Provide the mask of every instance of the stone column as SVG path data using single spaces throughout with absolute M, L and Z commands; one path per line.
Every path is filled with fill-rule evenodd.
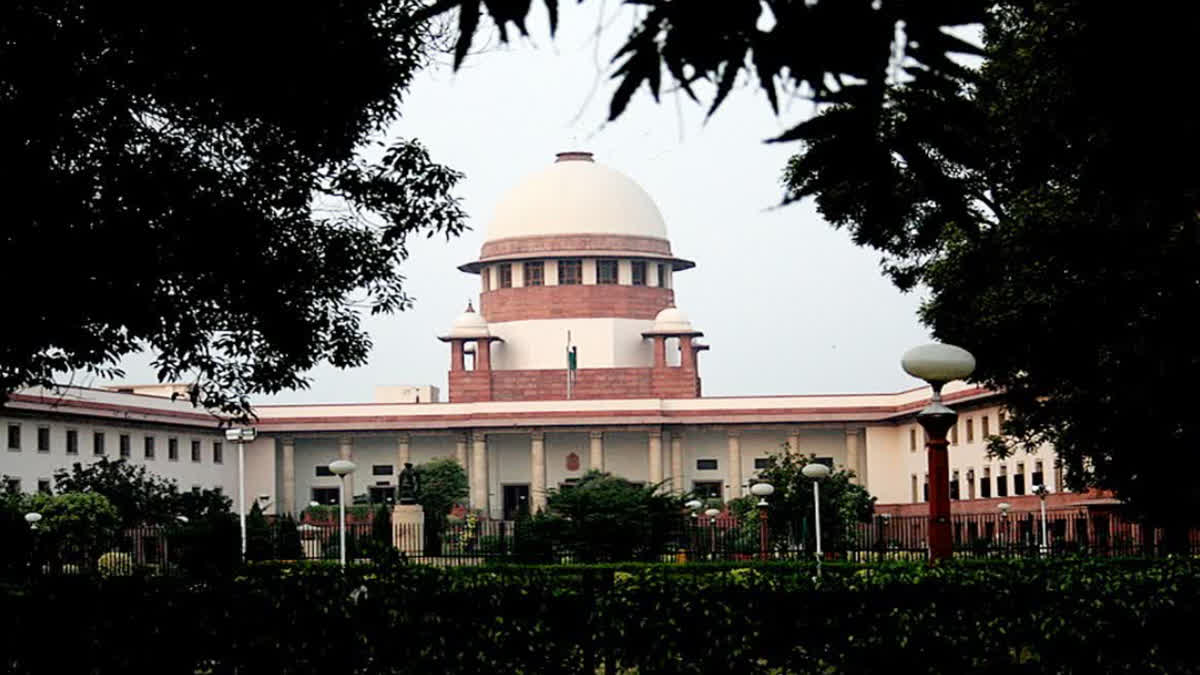
M 726 481 L 728 485 L 728 490 L 725 496 L 726 501 L 742 497 L 742 468 L 740 438 L 741 431 L 735 430 L 728 430 L 728 464 Z
M 787 454 L 797 455 L 800 454 L 800 434 L 799 430 L 793 430 L 789 433 L 788 444 Z
M 468 469 L 468 454 L 467 450 L 468 442 L 468 435 L 464 433 L 457 434 L 456 443 L 456 460 L 466 472 Z
M 693 336 L 687 335 L 679 336 L 679 341 L 681 356 L 681 366 L 686 370 L 696 371 L 696 353 L 693 344 Z
M 657 335 L 652 337 L 653 343 L 654 365 L 654 369 L 661 369 L 667 367 L 666 348 L 666 337 L 661 335 Z
M 593 431 L 589 433 L 590 441 L 590 457 L 589 468 L 595 470 L 604 471 L 604 459 L 603 432 L 599 431 Z
M 685 493 L 683 473 L 683 461 L 682 434 L 680 430 L 676 430 L 671 433 L 671 470 L 672 490 L 677 494 Z
M 451 371 L 456 372 L 465 370 L 464 345 L 463 340 L 453 339 L 451 342 Z
M 476 341 L 476 353 L 475 370 L 480 371 L 491 371 L 490 346 L 491 339 L 483 338 Z
M 853 428 L 847 428 L 845 432 L 846 434 L 846 469 L 856 474 L 850 479 L 852 483 L 861 484 L 861 479 L 858 474 L 859 470 L 858 445 L 858 430 Z
M 530 457 L 531 461 L 531 485 L 530 489 L 531 497 L 531 513 L 535 513 L 546 508 L 546 464 L 544 434 L 541 430 L 536 430 L 531 433 Z
M 649 484 L 655 485 L 663 481 L 662 434 L 661 428 L 653 428 L 648 433 L 648 440 Z
M 282 493 L 279 500 L 280 508 L 278 512 L 282 514 L 296 514 L 295 501 L 296 492 L 295 477 L 295 462 L 294 455 L 295 443 L 294 439 L 284 437 L 281 441 L 282 459 Z
M 471 470 L 469 478 L 471 499 L 471 507 L 481 511 L 490 519 L 490 511 L 488 503 L 488 496 L 489 484 L 486 439 L 486 434 L 482 432 L 473 432 L 473 456 L 471 462 Z
M 400 433 L 397 437 L 397 460 L 396 475 L 398 476 L 399 472 L 403 470 L 405 464 L 411 462 L 410 441 L 410 435 L 407 433 Z
M 341 437 L 338 442 L 339 459 L 353 461 L 353 440 L 349 437 Z M 354 488 L 355 483 L 354 480 L 355 473 L 351 473 L 344 477 L 345 489 L 345 499 L 347 507 L 353 504 Z M 361 466 L 356 472 L 362 470 Z

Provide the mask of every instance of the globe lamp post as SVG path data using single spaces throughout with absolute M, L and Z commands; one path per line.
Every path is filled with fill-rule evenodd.
M 775 489 L 773 485 L 767 482 L 757 482 L 750 487 L 751 494 L 759 498 L 758 507 L 760 523 L 760 559 L 767 560 L 769 534 L 768 527 L 768 514 L 767 512 L 768 504 L 765 498 L 770 496 L 774 493 Z
M 228 441 L 236 443 L 238 450 L 238 507 L 241 536 L 241 550 L 242 560 L 245 561 L 247 546 L 246 515 L 245 484 L 245 443 L 255 441 L 257 431 L 253 428 L 231 428 L 226 430 L 225 434 Z
M 815 554 L 817 562 L 817 575 L 820 576 L 821 564 L 823 556 L 821 533 L 821 526 L 819 485 L 822 480 L 829 476 L 831 472 L 830 467 L 822 463 L 813 462 L 806 465 L 801 469 L 802 475 L 814 481 L 813 485 L 814 493 L 814 521 L 815 543 Z
M 718 509 L 714 508 L 705 509 L 704 515 L 708 517 L 710 526 L 710 559 L 715 560 L 716 558 L 716 546 L 715 542 L 716 534 L 716 518 L 722 512 Z
M 30 528 L 33 532 L 33 546 L 31 546 L 29 561 L 29 573 L 31 577 L 36 574 L 38 567 L 37 561 L 38 553 L 38 540 L 37 538 L 38 524 L 43 518 L 42 514 L 35 512 L 29 512 L 24 515 L 24 520 L 29 524 Z
M 345 505 L 345 477 L 356 470 L 356 466 L 352 461 L 342 459 L 334 461 L 329 464 L 329 470 L 340 478 L 339 488 L 339 554 L 341 567 L 344 569 L 346 565 L 346 528 Z
M 32 512 L 25 514 L 24 519 L 30 526 L 30 530 L 38 530 L 38 523 L 42 520 L 43 516 L 39 513 L 35 512 Z
M 1040 498 L 1041 522 L 1041 533 L 1042 537 L 1041 552 L 1043 556 L 1047 554 L 1049 550 L 1048 532 L 1046 506 L 1046 499 L 1048 491 L 1045 485 L 1037 485 L 1032 492 Z
M 926 432 L 927 463 L 930 477 L 929 499 L 930 507 L 929 545 L 931 561 L 947 560 L 952 556 L 952 542 L 950 516 L 949 474 L 947 432 L 956 423 L 957 413 L 943 404 L 941 391 L 946 382 L 967 378 L 975 369 L 975 359 L 968 351 L 955 346 L 935 343 L 912 348 L 903 355 L 901 365 L 907 373 L 925 381 L 933 388 L 931 402 L 917 414 L 917 420 Z

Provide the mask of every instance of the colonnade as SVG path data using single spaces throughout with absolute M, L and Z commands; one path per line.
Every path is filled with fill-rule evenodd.
M 646 475 L 650 484 L 658 484 L 669 478 L 669 490 L 678 493 L 686 492 L 684 454 L 685 433 L 683 429 L 653 426 L 646 430 Z M 468 472 L 470 505 L 489 513 L 490 471 L 486 429 L 456 433 L 455 460 Z M 528 430 L 530 470 L 530 506 L 533 512 L 546 507 L 547 461 L 545 429 Z M 724 499 L 729 500 L 743 496 L 747 478 L 743 471 L 741 429 L 730 428 L 726 430 L 727 458 L 724 475 Z M 279 502 L 279 512 L 292 513 L 297 511 L 295 500 L 295 439 L 288 437 L 280 437 L 282 490 Z M 588 434 L 588 468 L 601 471 L 606 469 L 605 430 L 590 430 Z M 845 431 L 846 468 L 859 474 L 859 428 L 847 427 Z M 397 472 L 412 460 L 410 432 L 397 432 L 395 439 Z M 342 436 L 337 439 L 338 458 L 353 460 L 353 437 Z M 801 452 L 801 430 L 794 429 L 788 432 L 788 453 Z M 354 494 L 354 474 L 346 477 L 347 494 Z M 616 427 L 611 431 L 627 431 Z M 509 431 L 491 433 L 514 433 Z

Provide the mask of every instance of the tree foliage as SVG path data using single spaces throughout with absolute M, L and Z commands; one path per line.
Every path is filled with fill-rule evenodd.
M 453 458 L 435 458 L 414 467 L 419 481 L 416 501 L 423 506 L 427 520 L 431 518 L 439 522 L 444 520 L 454 505 L 462 503 L 468 496 L 468 479 L 465 470 Z
M 767 456 L 767 466 L 757 472 L 757 482 L 768 482 L 776 491 L 767 499 L 768 527 L 772 543 L 788 542 L 792 546 L 798 545 L 800 536 L 806 537 L 806 545 L 811 546 L 815 532 L 814 480 L 805 477 L 801 472 L 804 466 L 817 460 L 815 455 L 804 456 L 798 453 L 781 452 Z M 859 522 L 869 522 L 874 511 L 875 500 L 864 487 L 853 482 L 854 472 L 844 469 L 834 469 L 829 476 L 820 482 L 819 493 L 821 512 L 822 542 L 825 550 L 844 550 L 853 538 L 853 532 Z M 751 533 L 757 532 L 759 498 L 748 495 L 730 502 L 730 509 Z
M 23 329 L 6 331 L 0 343 L 0 396 L 24 386 L 52 384 L 56 376 L 77 371 L 116 377 L 119 359 L 146 347 L 154 354 L 159 380 L 191 382 L 191 400 L 224 413 L 248 415 L 250 395 L 307 386 L 303 373 L 322 360 L 343 368 L 363 363 L 372 344 L 360 326 L 360 310 L 393 313 L 410 305 L 396 265 L 407 256 L 406 239 L 416 233 L 454 235 L 463 228 L 463 215 L 450 191 L 461 175 L 435 163 L 416 141 L 400 140 L 369 162 L 355 153 L 397 116 L 403 93 L 424 61 L 430 30 L 411 16 L 419 0 L 366 0 L 292 12 L 254 3 L 216 3 L 188 9 L 152 2 L 70 3 L 30 0 L 0 5 L 0 181 L 9 196 L 1 239 L 8 279 L 44 279 L 10 295 L 5 322 Z
M 193 522 L 228 516 L 232 501 L 216 490 L 209 489 L 180 493 L 176 481 L 153 474 L 144 465 L 132 465 L 121 459 L 114 460 L 103 457 L 89 464 L 75 463 L 69 470 L 61 469 L 55 473 L 55 489 L 57 493 L 91 493 L 102 495 L 115 508 L 121 527 L 174 524 L 180 515 Z
M 902 289 L 922 285 L 930 291 L 920 315 L 939 339 L 969 348 L 978 357 L 977 381 L 1004 391 L 1009 420 L 991 446 L 998 455 L 1051 443 L 1065 466 L 1069 486 L 1110 488 L 1146 516 L 1168 528 L 1196 521 L 1200 490 L 1190 478 L 1200 467 L 1200 431 L 1188 390 L 1200 374 L 1200 353 L 1191 340 L 1194 309 L 1200 301 L 1200 177 L 1194 159 L 1200 149 L 1200 124 L 1190 110 L 1190 94 L 1177 84 L 1186 78 L 1195 21 L 1182 12 L 1065 1 L 1001 3 L 988 17 L 984 29 L 986 59 L 981 67 L 934 84 L 920 73 L 888 90 L 884 112 L 871 127 L 855 131 L 863 112 L 853 105 L 830 108 L 807 124 L 798 136 L 806 146 L 789 164 L 787 178 L 792 198 L 814 196 L 823 215 L 836 226 L 848 228 L 858 243 L 884 252 L 887 271 Z
M 106 497 L 97 493 L 70 493 L 54 495 L 38 493 L 29 496 L 25 508 L 29 511 L 40 513 L 43 517 L 37 526 L 37 537 L 49 541 L 55 547 L 78 553 L 89 552 L 94 556 L 100 555 L 102 546 L 111 546 L 120 522 L 118 511 Z
M 572 486 L 547 489 L 547 509 L 518 524 L 518 553 L 525 556 L 546 558 L 559 549 L 572 551 L 577 561 L 584 562 L 651 559 L 662 553 L 666 543 L 677 528 L 682 511 L 682 498 L 661 492 L 662 485 L 641 485 L 607 473 L 591 470 Z
M 644 84 L 656 101 L 664 90 L 664 77 L 696 102 L 707 95 L 710 114 L 716 110 L 743 77 L 754 80 L 776 112 L 782 99 L 799 94 L 824 102 L 881 106 L 886 85 L 896 77 L 900 57 L 933 73 L 951 73 L 960 71 L 951 54 L 979 54 L 979 48 L 944 29 L 981 21 L 989 4 L 975 0 L 924 3 L 884 0 L 848 2 L 844 0 L 727 0 L 718 8 L 677 0 L 624 0 L 636 17 L 633 29 L 613 58 L 618 85 L 610 102 L 610 120 L 621 116 L 635 92 Z M 479 28 L 482 4 L 505 42 L 510 39 L 509 24 L 521 35 L 527 35 L 526 20 L 534 5 L 528 0 L 441 0 L 416 15 L 424 18 L 457 8 L 459 17 L 455 64 L 461 65 Z M 544 0 L 552 34 L 558 25 L 558 0 Z M 789 130 L 778 140 L 789 140 L 793 132 Z

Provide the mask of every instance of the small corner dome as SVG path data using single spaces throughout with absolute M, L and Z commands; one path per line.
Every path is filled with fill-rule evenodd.
M 553 164 L 526 177 L 500 200 L 488 225 L 485 243 L 518 237 L 593 234 L 623 235 L 668 240 L 667 231 L 661 213 L 648 193 L 627 175 L 595 162 L 589 152 L 562 152 Z
M 669 333 L 673 332 L 688 333 L 693 332 L 692 324 L 684 313 L 676 307 L 667 307 L 656 315 L 652 331 L 658 333 Z
M 488 325 L 481 315 L 475 312 L 472 306 L 468 305 L 467 309 L 454 320 L 448 338 L 473 338 L 490 337 Z

